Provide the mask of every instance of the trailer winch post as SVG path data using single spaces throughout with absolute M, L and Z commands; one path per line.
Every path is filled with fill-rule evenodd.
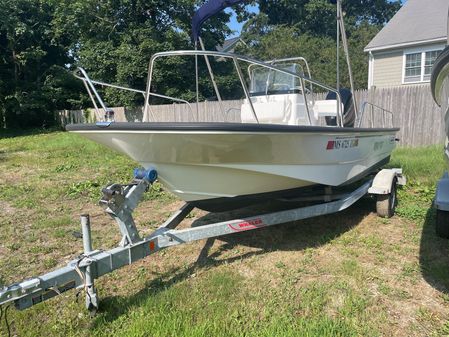
M 92 267 L 89 263 L 85 269 L 84 280 L 84 286 L 86 293 L 86 308 L 92 313 L 96 312 L 98 308 L 98 299 L 94 285 L 94 279 L 92 271 Z M 87 256 L 93 251 L 92 244 L 91 231 L 90 218 L 88 214 L 82 214 L 81 217 L 81 222 L 83 243 L 84 255 Z

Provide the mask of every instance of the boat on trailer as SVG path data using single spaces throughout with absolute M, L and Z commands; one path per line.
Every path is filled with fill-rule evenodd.
M 379 128 L 362 128 L 364 110 L 359 112 L 355 98 L 348 89 L 334 88 L 313 79 L 307 61 L 301 57 L 269 61 L 260 61 L 231 53 L 205 51 L 199 32 L 203 21 L 220 9 L 207 7 L 211 12 L 200 9 L 193 19 L 193 37 L 201 49 L 163 52 L 153 55 L 150 60 L 146 90 L 141 92 L 145 98 L 143 121 L 130 123 L 114 121 L 112 114 L 102 115 L 98 105 L 106 112 L 110 111 L 96 89 L 96 85 L 118 87 L 91 80 L 85 71 L 81 68 L 78 76 L 84 83 L 96 109 L 98 123 L 66 125 L 68 130 L 127 155 L 146 169 L 153 168 L 157 170 L 160 182 L 167 189 L 181 199 L 205 210 L 227 210 L 275 196 L 290 195 L 295 191 L 300 193 L 314 185 L 340 187 L 361 179 L 388 162 L 395 143 L 396 128 L 386 126 L 387 117 L 392 119 L 390 112 L 381 109 L 384 124 Z M 152 92 L 153 76 L 157 61 L 172 57 L 183 57 L 204 58 L 221 111 L 221 119 L 213 122 L 200 121 L 163 123 L 157 121 L 150 102 L 156 97 L 180 103 L 182 99 Z M 209 61 L 213 58 L 232 62 L 245 95 L 237 122 L 226 121 L 230 111 L 224 111 L 222 97 Z M 326 99 L 320 101 L 316 97 L 316 91 L 328 92 Z M 247 64 L 247 79 L 240 67 Z M 194 110 L 193 103 L 183 102 Z M 192 80 L 198 82 L 198 77 L 192 75 Z M 197 84 L 196 97 L 200 97 Z
M 376 210 L 379 216 L 388 217 L 393 215 L 396 203 L 396 186 L 406 184 L 401 169 L 383 169 L 374 174 L 370 174 L 387 162 L 395 143 L 396 128 L 361 128 L 364 110 L 358 113 L 355 99 L 347 90 L 333 89 L 312 79 L 306 62 L 300 59 L 277 62 L 261 62 L 232 54 L 196 50 L 160 53 L 153 56 L 150 63 L 149 78 L 146 92 L 91 80 L 83 69 L 79 69 L 80 75 L 93 101 L 98 119 L 102 118 L 97 102 L 103 108 L 105 121 L 94 124 L 67 126 L 70 130 L 128 155 L 145 167 L 134 171 L 134 179 L 128 184 L 112 184 L 104 188 L 100 205 L 117 223 L 122 239 L 117 247 L 107 251 L 92 249 L 89 215 L 81 215 L 81 222 L 84 253 L 63 267 L 43 275 L 25 280 L 0 289 L 0 306 L 13 303 L 18 310 L 25 309 L 72 289 L 84 289 L 86 296 L 86 308 L 93 313 L 97 310 L 99 301 L 94 283 L 95 279 L 166 248 L 199 240 L 256 229 L 342 211 L 366 195 L 377 196 Z M 175 55 L 187 55 L 205 58 L 220 103 L 220 96 L 208 61 L 209 57 L 232 58 L 246 96 L 240 111 L 241 123 L 220 122 L 160 123 L 151 121 L 150 97 L 157 97 L 191 105 L 184 100 L 150 92 L 153 67 L 155 59 Z M 170 190 L 186 201 L 185 205 L 171 215 L 160 227 L 147 237 L 141 237 L 133 218 L 133 212 L 145 193 L 157 178 Z M 195 206 L 205 209 L 230 209 L 279 197 L 291 206 L 270 213 L 260 214 L 183 229 L 175 229 L 190 213 Z M 141 93 L 145 96 L 144 122 L 140 123 L 119 123 L 112 120 L 113 116 L 95 89 L 95 85 L 110 86 Z M 221 9 L 239 0 L 212 0 L 204 5 L 195 15 L 194 26 Z M 248 70 L 251 86 L 247 88 L 238 62 L 244 60 L 250 63 Z M 325 100 L 316 100 L 313 94 L 316 85 L 330 92 Z M 344 33 L 340 1 L 337 0 L 338 21 Z M 347 45 L 343 33 L 342 37 L 347 53 Z M 383 116 L 390 113 L 381 109 Z

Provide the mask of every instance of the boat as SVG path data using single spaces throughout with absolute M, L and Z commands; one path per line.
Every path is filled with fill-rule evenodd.
M 142 91 L 91 80 L 84 69 L 79 68 L 78 76 L 84 83 L 95 107 L 98 122 L 94 124 L 69 124 L 66 129 L 126 155 L 148 170 L 152 166 L 158 173 L 158 179 L 164 187 L 181 199 L 205 210 L 216 211 L 233 209 L 262 200 L 292 196 L 308 193 L 317 188 L 338 188 L 360 180 L 387 163 L 396 141 L 395 136 L 399 129 L 394 127 L 362 128 L 364 109 L 360 112 L 353 92 L 352 77 L 350 66 L 351 90 L 340 88 L 338 77 L 336 89 L 313 79 L 307 61 L 301 57 L 268 61 L 261 61 L 236 54 L 205 50 L 200 35 L 201 25 L 210 17 L 227 7 L 242 1 L 234 0 L 211 0 L 198 9 L 192 20 L 192 27 L 195 50 L 168 51 L 155 54 L 150 59 L 146 91 Z M 226 121 L 227 111 L 222 111 L 223 118 L 214 122 L 195 121 L 167 123 L 155 120 L 150 101 L 154 96 L 187 105 L 194 111 L 191 102 L 152 91 L 153 73 L 157 59 L 173 57 L 195 57 L 196 69 L 194 79 L 198 85 L 198 58 L 204 58 L 218 103 L 222 109 L 222 100 L 210 63 L 210 58 L 219 58 L 233 63 L 245 96 L 241 107 L 238 121 Z M 143 93 L 145 100 L 142 122 L 115 122 L 112 111 L 105 105 L 96 89 L 96 85 L 107 86 Z M 338 42 L 342 39 L 347 61 L 350 65 L 340 1 L 337 1 Z M 325 100 L 317 100 L 317 91 L 328 93 Z M 247 79 L 241 69 L 243 63 L 248 64 Z M 382 108 L 381 114 L 392 114 Z M 198 104 L 198 88 L 197 84 L 197 108 Z

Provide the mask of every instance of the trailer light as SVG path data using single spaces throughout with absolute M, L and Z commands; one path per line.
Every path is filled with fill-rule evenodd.
M 150 241 L 149 244 L 150 251 L 154 251 L 155 249 L 155 242 L 154 241 Z

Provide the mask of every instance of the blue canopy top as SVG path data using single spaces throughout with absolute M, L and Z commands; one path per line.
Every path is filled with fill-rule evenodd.
M 203 23 L 208 19 L 216 14 L 220 12 L 224 9 L 238 3 L 246 1 L 244 0 L 210 0 L 198 9 L 195 13 L 192 20 L 192 35 L 195 43 L 197 42 L 200 34 L 200 30 Z

